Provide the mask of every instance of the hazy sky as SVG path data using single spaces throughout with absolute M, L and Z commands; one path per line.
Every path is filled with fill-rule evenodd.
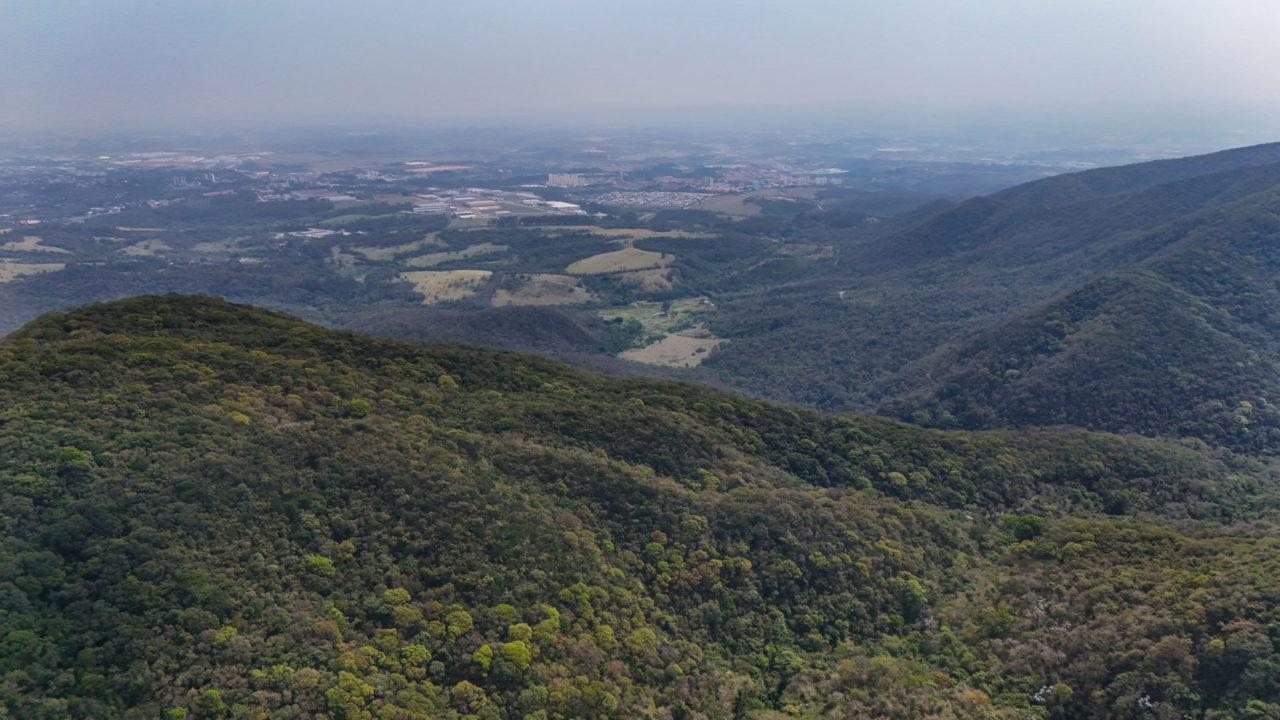
M 682 108 L 743 106 L 858 112 L 1045 111 L 1066 106 L 1088 112 L 1137 107 L 1186 108 L 1226 114 L 1238 107 L 1280 117 L 1280 0 L 794 0 L 768 3 L 749 0 L 510 0 L 506 2 L 419 0 L 0 0 L 0 128 L 107 127 L 356 121 L 466 121 L 492 119 L 624 118 L 637 109 L 659 115 Z

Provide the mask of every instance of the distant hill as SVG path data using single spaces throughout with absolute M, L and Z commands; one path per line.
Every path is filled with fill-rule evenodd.
M 1133 718 L 1136 706 L 1154 717 L 1270 717 L 1280 710 L 1280 588 L 1272 480 L 1258 463 L 1196 444 L 1073 431 L 969 432 L 929 430 L 886 419 L 824 415 L 672 382 L 607 379 L 526 355 L 371 339 L 207 297 L 142 297 L 45 315 L 0 343 L 0 715 L 17 718 L 782 718 Z
M 1199 157 L 1104 169 L 1050 178 L 949 207 L 896 234 L 843 248 L 834 267 L 821 277 L 725 301 L 717 333 L 735 339 L 706 364 L 732 385 L 768 396 L 829 408 L 876 409 L 928 423 L 966 427 L 1073 424 L 1088 428 L 1195 437 L 1243 451 L 1269 453 L 1280 450 L 1280 427 L 1272 405 L 1280 402 L 1280 340 L 1275 279 L 1280 272 L 1280 145 L 1272 144 Z
M 1149 261 L 1084 285 L 1023 316 L 1005 322 L 920 366 L 906 384 L 915 386 L 914 397 L 931 396 L 925 404 L 967 426 L 1068 423 L 1101 429 L 1195 436 L 1242 450 L 1270 453 L 1280 449 L 1280 415 L 1272 404 L 1280 395 L 1280 293 L 1275 280 L 1280 267 L 1280 192 L 1272 192 L 1203 216 L 1165 233 L 1167 250 Z M 911 402 L 897 406 L 904 412 Z
M 1280 142 L 1225 150 L 1198 156 L 1153 161 L 1060 175 L 1016 186 L 1000 192 L 995 195 L 1004 200 L 1025 203 L 1061 204 L 1127 194 L 1180 181 L 1248 168 L 1280 163 Z

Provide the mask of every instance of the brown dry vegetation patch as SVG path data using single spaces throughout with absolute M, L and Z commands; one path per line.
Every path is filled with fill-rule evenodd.
M 593 295 L 583 287 L 579 279 L 566 275 L 538 273 L 534 274 L 516 276 L 515 280 L 518 284 L 513 288 L 499 288 L 492 299 L 493 306 L 514 305 L 561 305 L 586 303 L 595 299 Z
M 413 284 L 413 290 L 423 297 L 423 304 L 431 304 L 470 297 L 480 291 L 488 282 L 492 275 L 492 271 L 482 270 L 454 270 L 452 271 L 414 271 L 401 273 L 399 277 Z

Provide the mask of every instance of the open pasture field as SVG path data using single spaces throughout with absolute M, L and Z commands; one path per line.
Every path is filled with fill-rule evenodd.
M 171 246 L 159 239 L 151 239 L 147 240 L 143 240 L 123 248 L 120 252 L 129 256 L 136 257 L 153 256 L 171 250 Z
M 671 254 L 642 250 L 632 247 L 627 247 L 619 250 L 587 257 L 572 263 L 566 269 L 566 273 L 583 275 L 618 273 L 664 267 L 674 262 L 676 258 Z
M 644 292 L 659 292 L 671 289 L 675 283 L 672 277 L 672 269 L 668 267 L 662 267 L 617 274 L 616 278 L 632 287 Z
M 487 284 L 492 276 L 492 272 L 485 270 L 455 270 L 451 271 L 413 271 L 401 273 L 400 278 L 411 283 L 415 292 L 422 296 L 424 304 L 429 305 L 447 301 L 463 299 L 475 295 Z
M 406 255 L 430 247 L 434 247 L 442 245 L 437 232 L 432 232 L 427 234 L 421 239 L 397 245 L 387 246 L 354 246 L 349 249 L 369 262 L 389 262 L 402 255 Z
M 593 225 L 589 226 L 558 225 L 556 226 L 541 226 L 529 228 L 558 233 L 566 233 L 577 232 L 613 238 L 626 239 L 673 238 L 709 238 L 716 236 L 712 233 L 708 233 L 682 230 L 658 231 L 642 228 L 607 228 Z
M 38 236 L 25 236 L 20 239 L 7 242 L 0 245 L 0 251 L 27 252 L 41 252 L 48 253 L 69 254 L 69 251 L 63 248 L 43 244 L 42 238 Z
M 748 201 L 755 199 L 784 197 L 785 198 L 812 200 L 816 197 L 819 187 L 791 187 L 769 189 L 729 195 L 720 195 L 707 198 L 696 205 L 696 209 L 725 214 L 734 217 L 748 217 L 760 215 L 761 207 Z
M 583 287 L 577 278 L 567 275 L 536 273 L 527 275 L 517 275 L 510 280 L 516 284 L 513 288 L 503 287 L 496 290 L 491 304 L 495 306 L 516 305 L 562 305 L 587 303 L 595 299 L 593 295 Z
M 406 264 L 412 267 L 433 267 L 444 263 L 503 252 L 510 248 L 506 245 L 501 245 L 486 242 L 472 245 L 460 250 L 431 253 L 409 259 Z
M 22 276 L 64 270 L 65 263 L 22 263 L 4 259 L 0 259 L 0 283 L 6 283 Z
M 230 253 L 234 252 L 238 249 L 241 238 L 231 238 L 231 239 L 201 242 L 191 247 L 194 252 L 209 254 Z
M 685 332 L 668 335 L 656 342 L 641 348 L 630 349 L 619 354 L 620 358 L 636 362 L 660 366 L 688 368 L 701 364 L 717 346 L 726 341 L 711 335 L 700 325 Z
M 714 311 L 714 306 L 704 298 L 683 298 L 666 303 L 651 301 L 638 301 L 622 307 L 604 309 L 599 312 L 600 317 L 606 320 L 612 320 L 620 318 L 625 321 L 634 320 L 640 323 L 647 335 L 664 335 L 694 326 L 702 318 Z

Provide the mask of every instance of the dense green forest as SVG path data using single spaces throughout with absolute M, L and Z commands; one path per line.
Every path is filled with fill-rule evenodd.
M 827 409 L 873 409 L 930 426 L 975 428 L 1074 425 L 1092 429 L 1200 439 L 1241 452 L 1271 455 L 1280 449 L 1280 319 L 1276 319 L 1280 188 L 1280 143 L 1187 158 L 1103 169 L 1049 178 L 940 210 L 886 235 L 832 242 L 837 250 L 833 266 L 770 289 L 718 294 L 721 311 L 711 325 L 718 335 L 733 338 L 700 369 L 741 390 Z M 837 234 L 831 228 L 806 231 L 815 238 Z
M 888 407 L 891 412 L 933 424 L 973 427 L 1070 424 L 1106 430 L 1194 436 L 1247 453 L 1275 454 L 1280 447 L 1280 359 L 1280 293 L 1274 280 L 1280 265 L 1279 189 L 1194 216 L 1156 233 L 1164 250 L 1151 260 L 1083 285 L 1020 317 L 999 324 L 953 349 L 921 363 L 902 383 L 911 390 Z
M 0 712 L 14 718 L 531 718 L 1125 718 L 1280 719 L 1280 561 L 1275 480 L 1262 462 L 1203 444 L 1065 430 L 982 432 L 930 430 L 886 419 L 825 415 L 669 381 L 608 379 L 531 356 L 380 340 L 323 329 L 285 316 L 209 298 L 159 295 L 43 316 L 0 343 Z

